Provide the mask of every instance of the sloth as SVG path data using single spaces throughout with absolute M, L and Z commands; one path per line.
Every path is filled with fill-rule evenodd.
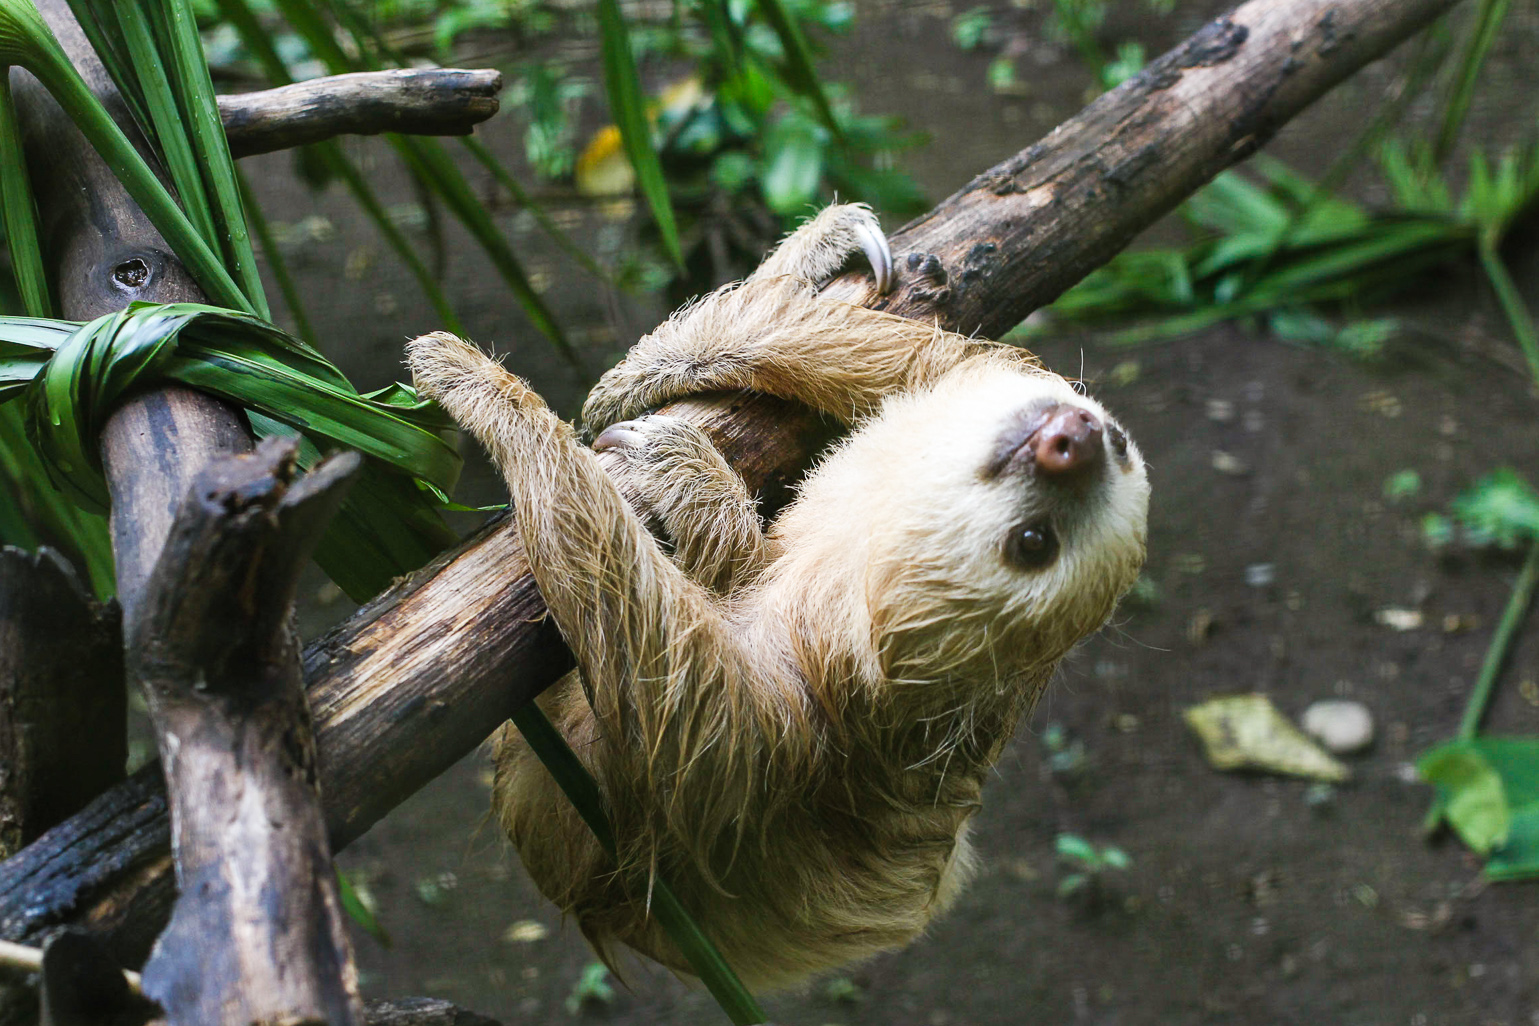
M 634 347 L 595 387 L 584 408 L 591 449 L 518 378 L 454 335 L 431 333 L 407 345 L 415 383 L 485 446 L 507 481 L 532 573 L 579 668 L 538 700 L 602 788 L 619 852 L 608 856 L 510 724 L 497 738 L 494 807 L 538 888 L 573 917 L 606 962 L 625 944 L 682 973 L 689 968 L 649 911 L 652 880 L 665 879 L 748 986 L 776 989 L 910 941 L 954 901 L 976 866 L 967 833 L 992 764 L 1069 649 L 1107 621 L 1144 562 L 1148 481 L 1139 450 L 1105 409 L 1021 350 L 820 297 L 817 286 L 863 249 L 885 288 L 893 259 L 869 209 L 851 204 L 830 207 L 792 234 L 750 278 L 689 305 Z M 852 429 L 813 469 L 766 533 L 744 484 L 703 433 L 681 419 L 645 411 L 702 390 L 750 389 L 804 402 Z

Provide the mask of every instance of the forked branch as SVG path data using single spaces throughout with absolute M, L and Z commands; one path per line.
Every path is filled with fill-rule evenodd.
M 270 438 L 252 454 L 219 459 L 201 472 L 179 510 L 127 635 L 128 671 L 148 699 L 171 800 L 173 848 L 181 897 L 144 970 L 143 991 L 163 1007 L 170 1026 L 246 1022 L 324 1022 L 345 1026 L 362 1019 L 352 958 L 316 789 L 315 748 L 294 632 L 289 628 L 298 576 L 361 462 L 355 452 L 332 457 L 297 479 L 295 440 Z

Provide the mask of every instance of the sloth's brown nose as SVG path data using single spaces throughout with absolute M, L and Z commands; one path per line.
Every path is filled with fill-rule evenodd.
M 1050 411 L 1047 419 L 1031 440 L 1038 472 L 1054 475 L 1068 475 L 1094 467 L 1101 462 L 1103 455 L 1103 426 L 1095 415 L 1077 406 L 1062 404 Z

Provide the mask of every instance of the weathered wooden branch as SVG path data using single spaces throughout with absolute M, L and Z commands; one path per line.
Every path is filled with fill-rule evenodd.
M 205 467 L 183 503 L 127 634 L 128 669 L 149 702 L 171 801 L 176 877 L 181 897 L 144 970 L 144 992 L 161 1005 L 171 1026 L 314 1021 L 340 1026 L 362 1021 L 356 976 L 316 788 L 314 739 L 301 676 L 299 645 L 290 624 L 298 576 L 362 460 L 354 452 L 331 457 L 297 481 L 296 441 L 272 438 L 250 455 L 229 457 Z
M 397 69 L 330 76 L 261 91 L 219 96 L 219 107 L 230 148 L 237 158 L 305 145 L 344 134 L 372 135 L 388 132 L 425 135 L 464 135 L 498 111 L 501 74 L 492 70 L 428 69 Z
M 85 806 L 87 802 L 123 778 L 126 755 L 122 639 L 117 608 L 93 603 L 67 563 L 49 548 L 32 553 L 0 547 L 0 859 L 5 858 Z
M 1253 0 L 1203 30 L 1025 152 L 986 173 L 891 239 L 902 277 L 899 292 L 877 302 L 885 309 L 963 330 L 997 334 L 1086 274 L 1208 177 L 1252 151 L 1307 104 L 1451 7 L 1455 0 Z M 306 679 L 316 720 L 325 802 L 334 845 L 340 847 L 480 742 L 514 708 L 553 682 L 572 662 L 537 598 L 514 529 L 504 522 L 484 530 L 452 553 L 388 591 L 306 652 Z M 144 809 L 144 781 L 128 781 L 0 867 L 0 936 L 21 940 L 60 922 L 100 916 L 170 888 Z M 780 492 L 825 432 L 814 418 L 783 403 L 739 396 L 676 404 L 671 411 L 704 426 L 750 478 Z M 873 300 L 865 279 L 855 276 L 830 285 L 829 294 L 856 301 Z M 100 844 L 92 832 L 126 830 L 128 821 L 141 825 L 131 840 Z M 49 887 L 49 902 L 23 899 L 38 886 Z
M 206 301 L 172 251 L 60 107 L 31 75 L 13 68 L 12 77 L 56 300 L 66 318 L 86 321 L 134 302 Z M 101 455 L 111 497 L 111 527 L 119 602 L 126 620 L 133 616 L 141 589 L 159 553 L 175 511 L 200 469 L 218 456 L 251 448 L 242 413 L 218 400 L 184 388 L 168 386 L 131 398 L 109 417 L 101 436 Z M 38 9 L 93 92 L 134 139 L 138 134 L 107 72 L 90 47 L 65 0 L 38 0 Z

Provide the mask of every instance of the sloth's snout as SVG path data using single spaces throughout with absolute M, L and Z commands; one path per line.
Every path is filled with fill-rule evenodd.
M 1055 476 L 1065 476 L 1082 472 L 1099 465 L 1103 459 L 1103 424 L 1093 413 L 1075 405 L 1061 404 L 1048 412 L 1046 420 L 1030 440 L 1038 472 Z

